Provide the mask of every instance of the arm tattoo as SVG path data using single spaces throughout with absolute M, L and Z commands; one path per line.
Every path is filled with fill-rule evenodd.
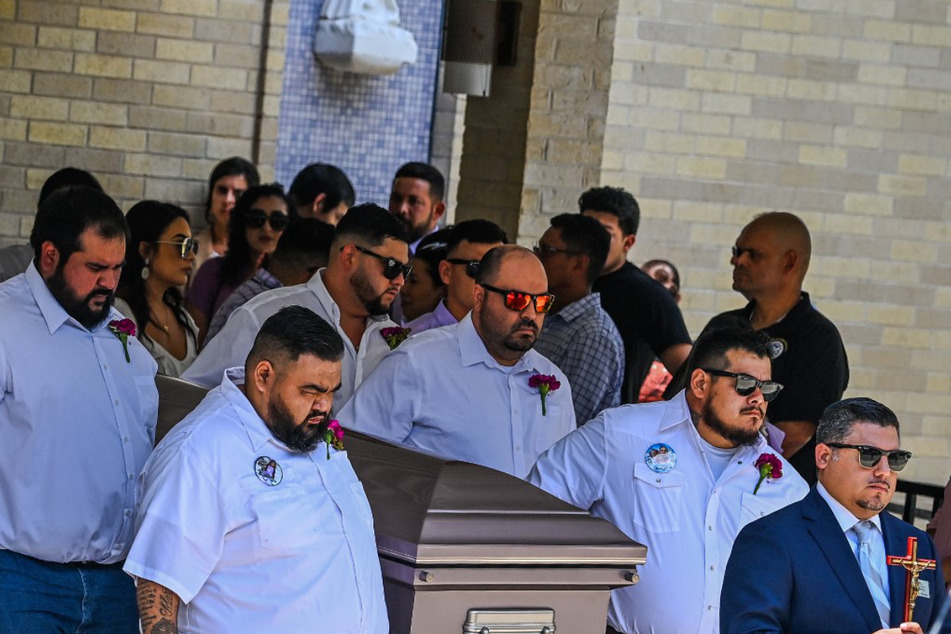
M 178 634 L 177 621 L 180 599 L 175 593 L 161 585 L 145 579 L 139 578 L 137 584 L 137 601 L 140 621 L 141 625 L 140 630 L 141 634 Z

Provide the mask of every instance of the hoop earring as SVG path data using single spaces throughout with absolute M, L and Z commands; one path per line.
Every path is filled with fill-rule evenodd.
M 149 263 L 149 259 L 145 257 L 144 261 L 144 265 L 141 271 L 141 277 L 143 280 L 147 280 L 150 274 Z

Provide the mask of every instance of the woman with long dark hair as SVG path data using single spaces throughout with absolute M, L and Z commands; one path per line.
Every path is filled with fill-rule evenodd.
M 274 250 L 281 235 L 295 215 L 281 184 L 274 183 L 249 188 L 238 201 L 231 213 L 227 251 L 223 257 L 209 259 L 197 272 L 188 293 L 187 308 L 199 328 L 199 347 L 201 347 L 208 326 L 214 313 L 235 289 L 251 277 L 264 262 L 266 257 Z
M 143 201 L 133 206 L 126 216 L 132 235 L 126 247 L 126 263 L 123 269 L 116 294 L 116 308 L 136 323 L 136 335 L 156 360 L 161 374 L 180 376 L 196 357 L 198 349 L 198 328 L 184 308 L 180 289 L 187 281 L 192 272 L 199 243 L 192 237 L 188 212 L 174 205 L 153 201 Z
M 206 227 L 196 236 L 199 241 L 200 247 L 196 260 L 196 272 L 208 258 L 224 255 L 228 242 L 228 228 L 231 212 L 242 194 L 250 187 L 257 186 L 261 181 L 256 167 L 249 161 L 240 157 L 231 157 L 218 163 L 210 173 L 205 213 Z

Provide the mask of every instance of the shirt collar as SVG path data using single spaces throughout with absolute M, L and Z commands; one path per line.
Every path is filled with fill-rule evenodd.
M 446 306 L 445 299 L 439 301 L 439 303 L 433 312 L 434 320 L 441 326 L 451 325 L 457 323 L 459 323 Z
M 243 367 L 234 367 L 225 370 L 221 386 L 222 395 L 226 398 L 235 411 L 249 438 L 253 450 L 257 451 L 269 442 L 287 450 L 283 444 L 275 438 L 266 424 L 254 409 L 247 397 L 239 386 L 245 383 L 245 372 Z
M 824 499 L 829 506 L 840 527 L 843 532 L 847 532 L 862 520 L 856 517 L 828 492 L 820 481 L 816 486 L 817 493 Z M 881 533 L 881 521 L 879 515 L 877 514 L 868 520 L 875 525 Z
M 472 321 L 472 311 L 458 323 L 456 331 L 460 349 L 461 360 L 464 367 L 482 363 L 488 367 L 497 369 L 507 373 L 530 371 L 536 371 L 532 361 L 534 357 L 529 350 L 512 366 L 504 366 L 491 356 L 479 334 L 476 330 Z
M 557 313 L 553 315 L 546 316 L 546 319 L 560 319 L 566 322 L 570 323 L 591 311 L 600 307 L 600 297 L 599 293 L 591 293 L 586 296 L 571 303 L 566 306 Z
M 115 319 L 125 318 L 113 307 L 102 321 L 91 328 L 86 328 L 68 314 L 59 302 L 52 294 L 36 267 L 31 262 L 24 274 L 35 301 L 48 327 L 51 335 L 66 322 L 70 322 L 77 327 L 91 332 L 95 332 L 102 329 L 106 324 Z
M 277 278 L 264 268 L 261 268 L 255 273 L 254 278 L 262 285 L 269 289 L 272 289 L 282 287 L 283 285 Z

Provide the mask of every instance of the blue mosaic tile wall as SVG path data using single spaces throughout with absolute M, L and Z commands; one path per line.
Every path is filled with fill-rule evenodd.
M 402 68 L 396 75 L 380 76 L 345 73 L 319 65 L 312 51 L 322 0 L 292 0 L 290 7 L 275 172 L 278 181 L 289 187 L 296 173 L 305 165 L 318 161 L 336 165 L 345 171 L 354 184 L 358 202 L 374 202 L 386 206 L 393 172 L 404 162 L 414 160 L 428 161 L 442 22 L 442 0 L 399 0 L 402 27 L 412 32 L 419 49 L 416 63 Z

